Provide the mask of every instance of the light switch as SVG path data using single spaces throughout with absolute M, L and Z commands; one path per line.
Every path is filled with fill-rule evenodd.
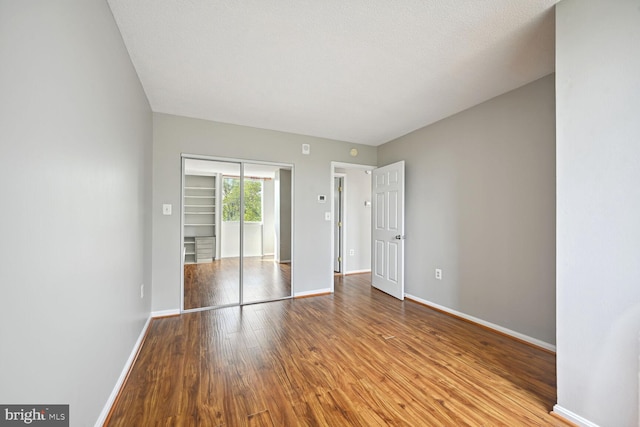
M 325 220 L 327 221 L 331 221 L 331 212 L 325 212 Z
M 170 204 L 163 204 L 162 209 L 163 215 L 171 215 L 172 213 L 172 205 Z

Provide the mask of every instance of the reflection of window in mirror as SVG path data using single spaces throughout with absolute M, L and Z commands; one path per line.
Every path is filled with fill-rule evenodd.
M 262 222 L 262 209 L 263 179 L 245 178 L 244 183 L 244 206 L 245 210 L 244 217 L 244 222 Z M 240 178 L 225 176 L 223 180 L 223 221 L 240 221 Z

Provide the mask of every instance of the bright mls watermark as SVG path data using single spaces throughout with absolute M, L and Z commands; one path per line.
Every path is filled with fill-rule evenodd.
M 31 425 L 39 427 L 69 427 L 69 405 L 35 405 L 29 404 L 27 405 L 0 405 L 0 427 L 18 426 Z

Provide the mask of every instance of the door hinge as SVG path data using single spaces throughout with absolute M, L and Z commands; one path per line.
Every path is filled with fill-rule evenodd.
M 342 257 L 338 257 L 338 261 L 341 262 L 342 262 Z
M 340 222 L 342 221 L 338 222 L 338 226 L 341 227 L 342 227 L 342 222 Z

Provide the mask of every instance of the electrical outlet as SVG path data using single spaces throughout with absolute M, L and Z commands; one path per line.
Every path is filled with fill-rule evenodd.
M 144 298 L 144 284 L 141 284 L 140 287 L 140 298 Z
M 349 251 L 349 255 L 352 256 L 356 255 L 355 254 L 355 250 L 354 249 L 350 249 Z
M 435 271 L 435 278 L 438 280 L 442 280 L 442 269 L 436 268 Z

